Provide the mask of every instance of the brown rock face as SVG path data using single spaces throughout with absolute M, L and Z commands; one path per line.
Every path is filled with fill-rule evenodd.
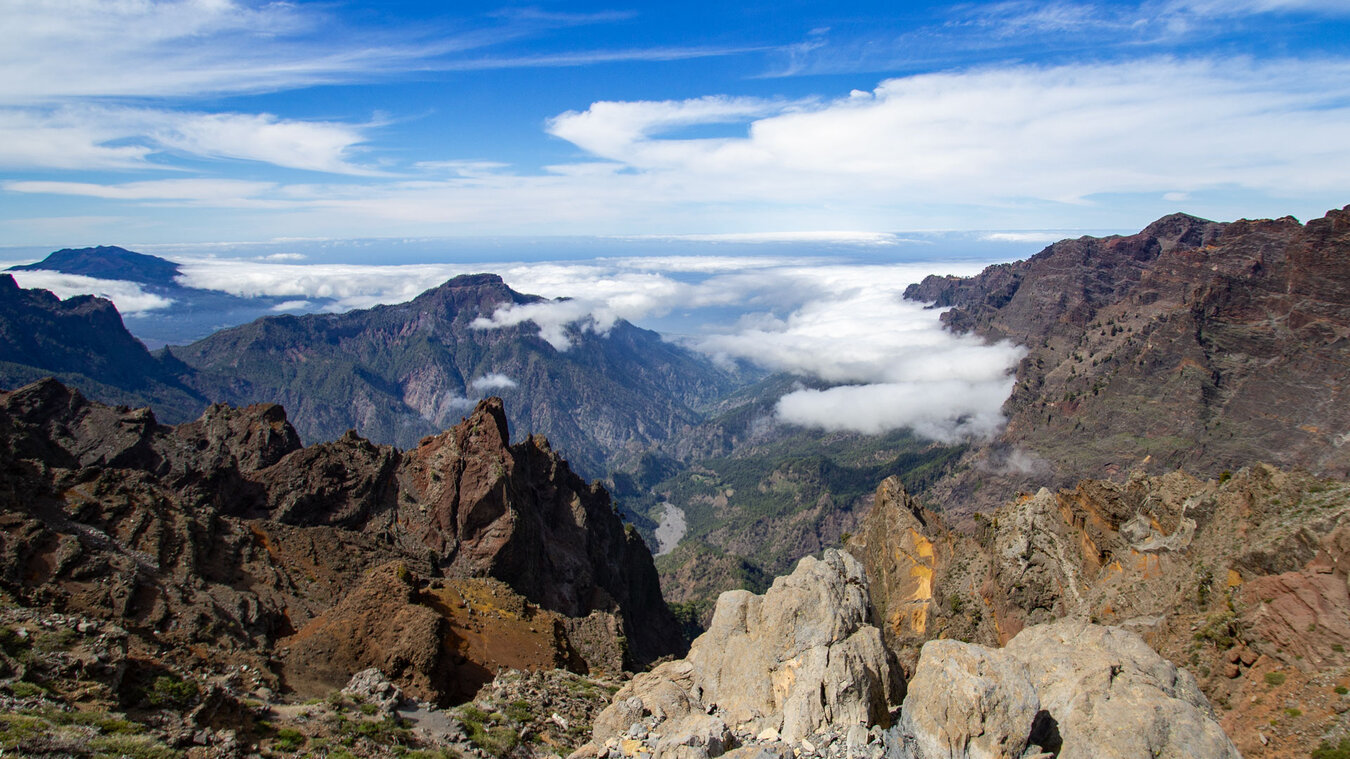
M 1350 677 L 1350 593 L 1350 484 L 1260 465 L 1239 471 L 1223 482 L 1201 481 L 1179 472 L 1155 478 L 1137 473 L 1122 484 L 1087 479 L 1071 489 L 1020 495 L 990 514 L 980 516 L 975 540 L 956 534 L 910 499 L 895 482 L 882 483 L 863 530 L 850 547 L 863 557 L 888 642 L 900 660 L 912 669 L 922 641 L 941 637 L 1002 645 L 1023 628 L 1067 618 L 1088 618 L 1137 632 L 1167 659 L 1194 672 L 1208 699 L 1221 706 L 1220 721 L 1243 752 L 1267 756 L 1305 756 L 1326 732 L 1350 728 L 1332 688 Z
M 907 296 L 951 308 L 942 317 L 952 328 L 1024 344 L 1030 351 L 1017 369 L 1018 382 L 1005 408 L 1010 420 L 1000 440 L 968 457 L 969 470 L 938 487 L 939 498 L 961 512 L 994 506 L 994 494 L 1015 488 L 1062 487 L 1082 477 L 1118 476 L 1135 468 L 1165 472 L 1181 467 L 1213 475 L 1261 460 L 1341 477 L 1350 473 L 1350 383 L 1350 222 L 1350 207 L 1302 225 L 1292 218 L 1220 224 L 1182 215 L 1167 216 L 1132 237 L 1066 239 L 1027 260 L 993 267 L 973 278 L 931 277 L 909 289 Z M 976 482 L 999 485 L 976 493 Z
M 920 646 L 929 639 L 951 637 L 970 639 L 992 637 L 981 633 L 979 622 L 959 613 L 970 594 L 955 594 L 956 589 L 978 587 L 987 577 L 989 561 L 972 539 L 950 530 L 937 514 L 924 508 L 905 491 L 898 478 L 891 477 L 878 486 L 873 507 L 864 519 L 861 530 L 846 547 L 862 559 L 869 577 L 874 615 L 889 647 L 900 656 L 900 662 L 910 674 L 914 671 Z M 991 603 L 991 599 L 979 598 L 983 603 Z
M 469 699 L 501 669 L 535 670 L 576 667 L 583 664 L 571 650 L 563 617 L 529 603 L 503 583 L 487 579 L 429 580 L 418 576 L 403 562 L 393 562 L 370 571 L 359 586 L 295 634 L 280 641 L 278 647 L 287 684 L 301 696 L 322 697 L 355 671 L 373 667 L 400 684 L 408 695 L 442 704 Z
M 497 604 L 541 616 L 541 638 L 551 649 L 536 664 L 614 669 L 680 650 L 679 630 L 662 601 L 650 554 L 635 533 L 620 522 L 602 488 L 585 484 L 538 437 L 510 446 L 501 401 L 485 401 L 466 422 L 406 453 L 349 434 L 334 442 L 303 448 L 280 406 L 211 407 L 199 420 L 176 427 L 160 426 L 148 411 L 111 408 L 90 402 L 52 380 L 0 394 L 0 585 L 22 601 L 117 620 L 151 649 L 219 661 L 265 663 L 278 639 L 299 634 L 296 642 L 362 640 L 390 661 L 362 659 L 349 642 L 305 650 L 328 653 L 303 670 L 287 669 L 305 687 L 339 687 L 360 668 L 403 663 L 387 673 L 406 687 L 440 698 L 471 693 L 454 682 L 484 683 L 475 673 L 490 661 L 509 664 L 509 657 L 464 642 L 436 577 L 494 578 L 504 584 Z M 409 579 L 398 583 L 371 580 L 371 570 L 402 560 Z

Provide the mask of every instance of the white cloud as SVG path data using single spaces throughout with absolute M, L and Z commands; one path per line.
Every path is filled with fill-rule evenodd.
M 118 280 L 105 280 L 84 276 L 50 271 L 35 270 L 8 272 L 20 286 L 29 289 L 46 289 L 63 299 L 79 295 L 92 295 L 111 300 L 121 314 L 134 314 L 167 307 L 172 304 L 173 300 L 154 294 L 145 292 L 138 283 Z
M 978 382 L 954 379 L 928 383 L 885 383 L 856 386 L 842 386 L 821 390 L 799 390 L 783 396 L 777 406 L 778 417 L 784 422 L 831 431 L 853 431 L 868 434 L 879 434 L 896 428 L 910 428 L 918 435 L 941 442 L 951 443 L 970 438 L 987 439 L 1000 430 L 1004 422 L 1000 407 L 1012 389 L 1014 381 L 1010 376 Z
M 265 295 L 336 301 L 335 309 L 404 302 L 455 275 L 495 268 L 514 290 L 557 300 L 501 308 L 472 322 L 480 330 L 531 323 L 554 348 L 565 351 L 584 333 L 605 334 L 620 318 L 639 323 L 672 311 L 693 312 L 707 309 L 706 330 L 685 338 L 688 345 L 718 360 L 742 360 L 837 386 L 824 390 L 803 390 L 784 396 L 775 414 L 781 422 L 871 433 L 904 426 L 941 441 L 988 434 L 1001 423 L 1000 407 L 1011 388 L 1009 372 L 1023 352 L 1007 343 L 989 346 L 972 337 L 953 335 L 942 328 L 938 312 L 902 298 L 904 287 L 930 273 L 974 274 L 984 267 L 977 262 L 858 265 L 768 255 L 763 257 L 687 256 L 594 259 L 578 262 L 537 262 L 489 266 L 481 264 L 378 266 L 267 263 L 250 260 L 183 259 L 184 284 L 248 296 Z M 513 379 L 493 372 L 469 383 L 475 392 L 511 387 Z M 460 407 L 448 401 L 427 413 L 444 415 Z M 727 312 L 741 314 L 728 322 Z
M 503 308 L 475 322 L 477 328 L 494 328 L 531 322 L 539 328 L 541 336 L 562 351 L 571 345 L 572 330 L 604 332 L 619 318 L 637 320 L 675 308 L 738 306 L 744 314 L 734 326 L 689 338 L 689 345 L 718 360 L 743 359 L 772 370 L 790 372 L 841 386 L 822 390 L 800 390 L 783 397 L 776 410 L 779 420 L 810 427 L 876 433 L 905 426 L 933 439 L 945 441 L 990 435 L 1002 424 L 1001 406 L 1013 386 L 1010 372 L 1025 351 L 1011 344 L 985 345 L 975 337 L 954 335 L 942 328 L 937 312 L 901 298 L 905 286 L 933 270 L 934 264 L 876 265 L 780 264 L 772 267 L 730 271 L 711 266 L 706 277 L 694 283 L 676 281 L 662 273 L 637 276 L 625 272 L 623 262 L 603 261 L 581 265 L 551 264 L 517 278 L 509 268 L 504 275 L 517 289 L 547 295 L 579 295 L 572 299 Z M 975 273 L 980 265 L 944 266 L 952 273 Z M 689 271 L 685 264 L 671 271 Z
M 796 231 L 663 235 L 640 235 L 628 236 L 632 239 L 668 239 L 699 242 L 769 243 L 794 242 L 809 242 L 875 246 L 886 246 L 915 241 L 901 238 L 893 233 L 839 230 L 841 231 Z
M 1073 233 L 1061 230 L 1032 231 L 993 232 L 982 235 L 980 239 L 996 242 L 1027 243 L 1051 243 L 1068 238 L 1079 236 L 1083 233 Z
M 381 28 L 377 25 L 345 26 L 334 4 L 221 0 L 50 0 L 0 0 L 0 17 L 6 21 L 0 35 L 0 103 L 48 103 L 83 98 L 135 97 L 158 98 L 278 91 L 318 85 L 366 81 L 395 72 L 573 66 L 637 60 L 660 61 L 731 55 L 761 48 L 741 46 L 685 46 L 569 51 L 545 55 L 487 54 L 488 49 L 556 29 L 616 21 L 616 15 L 498 14 L 492 21 L 465 20 L 455 24 Z
M 527 174 L 469 170 L 458 176 L 405 181 L 293 184 L 261 189 L 238 185 L 238 195 L 210 201 L 222 207 L 284 211 L 296 234 L 350 236 L 464 233 L 499 234 L 645 234 L 656 224 L 674 233 L 753 228 L 795 233 L 841 228 L 876 235 L 898 228 L 988 229 L 993 224 L 1061 226 L 1065 203 L 1095 226 L 1132 227 L 1152 219 L 1118 211 L 1117 196 L 1146 196 L 1156 204 L 1164 193 L 1188 193 L 1194 198 L 1237 193 L 1302 218 L 1343 203 L 1344 178 L 1350 171 L 1350 144 L 1342 138 L 1350 116 L 1350 61 L 1340 60 L 1155 59 L 1066 67 L 1021 66 L 954 71 L 885 80 L 867 98 L 847 97 L 812 103 L 704 97 L 680 102 L 605 102 L 555 118 L 551 130 L 589 152 L 578 165 L 607 164 L 605 171 Z M 684 138 L 676 128 L 728 122 L 745 125 L 742 137 Z M 87 184 L 15 183 L 12 190 L 95 194 Z M 1249 203 L 1233 210 L 1231 217 L 1250 214 Z M 139 160 L 136 154 L 107 160 Z
M 495 390 L 515 388 L 518 384 L 509 377 L 503 374 L 497 373 L 489 373 L 470 381 L 470 387 L 478 392 L 483 392 L 489 390 Z
M 350 163 L 351 154 L 366 138 L 364 132 L 372 125 L 364 125 L 280 119 L 270 114 L 212 113 L 180 113 L 151 112 L 144 114 L 159 118 L 158 124 L 145 130 L 153 140 L 164 148 L 210 158 L 226 158 L 259 161 L 283 167 L 334 173 L 374 175 L 380 172 Z
M 204 203 L 237 206 L 247 204 L 250 200 L 275 187 L 274 183 L 227 179 L 165 179 L 113 184 L 40 180 L 7 182 L 3 185 L 7 191 L 34 194 L 60 194 L 129 201 Z
M 592 304 L 569 300 L 543 302 L 500 307 L 489 317 L 480 316 L 471 322 L 471 327 L 478 329 L 496 329 L 527 323 L 534 323 L 539 328 L 539 336 L 551 345 L 556 351 L 567 351 L 573 344 L 567 327 L 574 326 L 579 331 L 593 331 L 604 333 L 615 323 L 612 316 L 607 317 L 607 323 L 601 326 L 592 312 L 596 310 Z
M 253 297 L 265 295 L 332 301 L 334 310 L 372 307 L 376 305 L 405 302 L 457 275 L 476 271 L 473 266 L 444 264 L 397 266 L 244 262 L 232 259 L 192 258 L 180 258 L 180 281 L 184 286 L 223 291 L 243 297 Z
M 266 114 L 184 112 L 175 110 L 97 106 L 65 106 L 57 108 L 0 108 L 0 167 L 20 168 L 73 169 L 172 168 L 155 160 L 168 151 L 207 158 L 259 161 L 283 167 L 342 174 L 375 175 L 375 171 L 350 161 L 372 125 L 289 120 Z
M 0 102 L 46 102 L 75 97 L 163 97 L 258 91 L 349 79 L 357 70 L 377 71 L 424 56 L 426 49 L 370 43 L 356 46 L 350 38 L 335 44 L 319 42 L 317 32 L 327 19 L 305 6 L 282 2 L 247 4 L 230 0 L 131 0 L 123 3 L 100 0 L 63 0 L 59 2 L 0 1 L 0 16 L 6 20 L 0 55 L 0 69 L 7 73 L 0 81 Z

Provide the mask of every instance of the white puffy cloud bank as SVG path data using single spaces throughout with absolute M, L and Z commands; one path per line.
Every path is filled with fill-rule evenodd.
M 137 314 L 166 307 L 173 303 L 170 299 L 151 293 L 145 292 L 138 283 L 118 280 L 106 280 L 52 271 L 7 271 L 21 288 L 47 290 L 64 299 L 79 295 L 94 295 L 112 301 L 121 314 Z
M 1023 351 L 1010 344 L 986 345 L 973 337 L 953 335 L 942 328 L 938 311 L 902 298 L 904 287 L 930 273 L 974 274 L 983 263 L 840 264 L 826 260 L 765 256 L 670 256 L 524 264 L 369 266 L 202 260 L 184 262 L 185 284 L 246 295 L 272 295 L 329 300 L 343 308 L 402 302 L 456 274 L 496 270 L 514 290 L 560 300 L 509 307 L 481 317 L 473 325 L 484 330 L 531 322 L 555 349 L 567 351 L 584 332 L 606 334 L 620 318 L 641 324 L 672 313 L 691 314 L 703 326 L 678 339 L 717 361 L 744 360 L 771 370 L 789 372 L 830 386 L 822 390 L 801 388 L 782 397 L 775 414 L 780 422 L 815 428 L 875 434 L 903 427 L 940 442 L 992 435 L 1004 421 L 1000 409 L 1012 388 L 1011 372 Z M 489 373 L 471 383 L 477 392 L 512 387 L 511 378 Z
M 1343 136 L 1350 119 L 1350 59 L 1330 58 L 1260 60 L 1218 57 L 1183 59 L 1161 56 L 1120 62 L 1066 66 L 1002 64 L 885 79 L 868 89 L 798 100 L 717 96 L 657 101 L 599 101 L 549 118 L 546 131 L 579 149 L 574 160 L 536 167 L 484 160 L 382 165 L 379 123 L 294 121 L 263 114 L 181 112 L 93 105 L 0 107 L 0 168 L 147 167 L 171 154 L 258 162 L 327 173 L 331 179 L 254 181 L 216 176 L 190 182 L 170 177 L 97 184 L 56 178 L 11 180 L 0 185 L 11 193 L 60 195 L 137 203 L 142 208 L 186 206 L 205 218 L 286 218 L 287 234 L 334 236 L 480 234 L 646 234 L 655 229 L 675 233 L 753 236 L 754 229 L 974 229 L 1063 226 L 1067 217 L 1091 226 L 1132 227 L 1179 208 L 1216 218 L 1291 213 L 1305 219 L 1343 204 L 1350 148 Z M 721 125 L 735 128 L 738 136 L 686 138 L 682 129 Z

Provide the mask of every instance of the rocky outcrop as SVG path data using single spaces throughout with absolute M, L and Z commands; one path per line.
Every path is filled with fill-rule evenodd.
M 1350 615 L 1347 585 L 1350 485 L 1259 464 L 1216 481 L 1202 481 L 1178 472 L 1154 478 L 1139 473 L 1122 483 L 1088 480 L 1068 489 L 1020 494 L 994 512 L 978 515 L 974 538 L 957 534 L 892 482 L 882 484 L 862 530 L 848 545 L 864 559 L 887 642 L 908 673 L 914 674 L 924 637 L 946 637 L 994 646 L 1006 644 L 1025 628 L 1065 618 L 1091 619 L 1130 629 L 1177 666 L 1190 668 L 1210 701 L 1224 706 L 1220 721 L 1243 751 L 1270 756 L 1302 756 L 1317 746 L 1316 736 L 1350 727 L 1346 715 L 1329 704 L 1312 708 L 1350 673 Z M 1271 708 L 1272 688 L 1285 695 L 1285 706 Z
M 1235 759 L 1240 755 L 1214 718 L 1213 712 L 1191 676 L 1160 657 L 1139 636 L 1119 628 L 1098 626 L 1074 619 L 1027 628 L 1001 650 L 947 641 L 925 643 L 915 677 L 911 680 L 894 741 L 903 747 L 902 755 L 918 759 L 1044 755 L 1073 759 L 1100 757 L 1205 757 Z
M 1009 423 L 997 440 L 968 454 L 965 467 L 935 488 L 934 496 L 963 514 L 995 506 L 1005 492 L 1069 486 L 1080 478 L 1122 477 L 1134 468 L 1163 473 L 1181 467 L 1213 477 L 1260 460 L 1338 477 L 1350 474 L 1350 400 L 1344 378 L 1350 369 L 1350 207 L 1300 225 L 1293 217 L 1221 224 L 1179 214 L 1165 217 L 1135 235 L 1060 241 L 1024 261 L 992 267 L 972 278 L 930 277 L 905 294 L 949 309 L 942 317 L 954 329 L 1021 343 L 1029 350 L 1017 369 L 1017 383 L 1005 407 Z
M 829 549 L 821 559 L 803 558 L 791 575 L 778 578 L 763 596 L 731 590 L 720 597 L 710 629 L 693 642 L 687 659 L 667 663 L 636 677 L 616 694 L 613 704 L 595 720 L 593 754 L 626 735 L 630 741 L 633 727 L 661 737 L 653 740 L 657 756 L 683 746 L 705 756 L 717 756 L 740 740 L 767 733 L 788 742 L 799 741 L 831 725 L 871 725 L 887 723 L 889 703 L 898 696 L 879 631 L 869 621 L 866 578 L 859 562 L 847 553 Z
M 214 405 L 197 421 L 168 428 L 147 411 L 104 407 L 49 379 L 0 396 L 0 586 L 24 603 L 47 604 L 115 621 L 156 651 L 260 665 L 283 639 L 293 653 L 279 674 L 308 692 L 340 688 L 358 670 L 376 665 L 410 692 L 436 701 L 471 695 L 496 666 L 593 668 L 613 671 L 681 650 L 680 631 L 661 599 L 651 555 L 636 534 L 621 523 L 604 491 L 577 478 L 541 437 L 510 445 L 501 400 L 484 401 L 466 422 L 407 453 L 354 436 L 304 449 L 280 406 L 262 404 L 242 409 Z M 470 600 L 489 579 L 503 588 L 487 594 L 493 615 L 475 614 Z
M 907 493 L 899 478 L 890 477 L 878 485 L 871 509 L 864 518 L 861 528 L 846 544 L 847 549 L 860 557 L 868 576 L 874 613 L 887 644 L 907 672 L 914 672 L 919 649 L 925 642 L 937 638 L 1004 642 L 1021 627 L 1007 631 L 999 629 L 999 621 L 1006 616 L 991 608 L 982 613 L 988 601 L 974 592 L 985 584 L 989 575 L 990 559 L 973 539 L 949 528 L 941 518 Z
M 804 558 L 792 575 L 778 578 L 764 597 L 734 591 L 722 594 L 710 630 L 693 643 L 689 656 L 635 676 L 595 720 L 593 740 L 573 757 L 801 757 L 918 759 L 1133 756 L 1236 758 L 1238 754 L 1191 675 L 1159 656 L 1134 632 L 1071 619 L 1026 628 L 1002 649 L 949 640 L 925 642 L 900 703 L 901 688 L 891 688 L 890 665 L 880 647 L 880 632 L 867 623 L 866 584 L 860 564 L 846 552 L 830 550 L 820 560 Z M 900 719 L 888 731 L 880 733 L 897 705 Z

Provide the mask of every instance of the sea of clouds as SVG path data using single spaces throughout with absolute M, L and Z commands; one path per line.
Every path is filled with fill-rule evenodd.
M 679 323 L 679 333 L 666 336 L 721 363 L 746 361 L 768 370 L 792 373 L 826 389 L 800 388 L 779 398 L 776 421 L 813 428 L 874 434 L 904 427 L 938 441 L 989 437 L 1004 423 L 1000 407 L 1013 388 L 1012 371 L 1024 350 L 1009 343 L 986 344 L 975 337 L 954 335 L 942 327 L 938 310 L 902 297 L 905 287 L 931 273 L 967 275 L 978 272 L 987 261 L 841 262 L 836 256 L 714 255 L 623 256 L 554 262 L 415 264 L 403 265 L 304 263 L 274 256 L 249 259 L 175 256 L 182 265 L 182 285 L 240 295 L 289 297 L 289 309 L 338 311 L 406 301 L 456 275 L 494 270 L 514 289 L 552 300 L 508 307 L 478 317 L 473 326 L 486 330 L 529 322 L 556 350 L 567 351 L 582 333 L 606 334 L 621 319 L 643 326 Z M 168 303 L 131 283 L 94 280 L 40 272 L 22 272 L 21 286 L 48 287 L 65 297 L 82 290 L 110 297 L 122 310 L 143 314 Z M 470 389 L 480 392 L 510 386 L 510 377 L 487 374 Z

